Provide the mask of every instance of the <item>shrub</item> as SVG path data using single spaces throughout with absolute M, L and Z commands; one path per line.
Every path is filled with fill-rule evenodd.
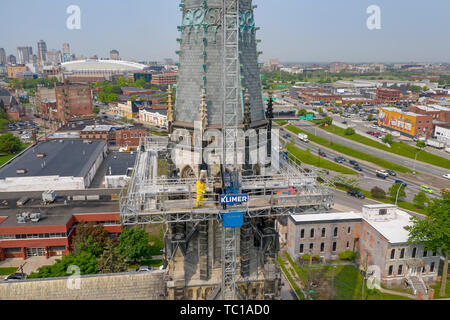
M 338 255 L 341 260 L 353 261 L 354 260 L 357 258 L 357 254 L 355 252 L 348 250 L 349 251 L 340 252 Z
M 311 258 L 309 254 L 305 254 L 300 258 L 305 262 L 309 262 L 310 258 Z
M 354 129 L 349 127 L 349 128 L 346 129 L 344 133 L 348 136 L 353 135 L 356 133 Z
M 378 187 L 375 187 L 371 189 L 371 196 L 377 199 L 381 199 L 385 198 L 386 194 L 386 192 L 382 189 Z
M 312 261 L 315 262 L 320 262 L 321 257 L 319 256 L 321 255 L 316 254 L 318 255 L 313 256 Z

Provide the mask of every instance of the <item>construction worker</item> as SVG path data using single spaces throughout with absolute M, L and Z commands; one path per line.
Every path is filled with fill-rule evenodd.
M 203 176 L 197 183 L 196 185 L 197 187 L 197 196 L 196 207 L 200 207 L 203 206 L 204 195 L 206 192 L 206 180 Z

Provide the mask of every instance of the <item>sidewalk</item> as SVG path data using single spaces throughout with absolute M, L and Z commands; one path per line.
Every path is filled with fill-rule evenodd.
M 50 257 L 48 260 L 44 257 L 31 257 L 25 260 L 21 258 L 9 258 L 1 262 L 0 263 L 0 267 L 3 268 L 14 267 L 18 267 L 24 264 L 23 268 L 23 272 L 28 275 L 33 272 L 38 271 L 36 270 L 42 266 L 49 265 L 53 265 L 56 259 L 61 259 L 61 257 Z

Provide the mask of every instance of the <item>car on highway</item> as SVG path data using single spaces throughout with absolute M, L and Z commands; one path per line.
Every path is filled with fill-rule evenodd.
M 365 199 L 365 195 L 360 192 L 360 191 L 355 190 L 351 189 L 353 190 L 348 190 L 347 193 L 348 195 L 361 199 Z
M 339 157 L 334 158 L 334 161 L 341 164 L 342 163 L 346 161 L 347 160 L 343 157 L 339 156 Z
M 396 181 L 395 179 L 395 184 L 400 184 L 404 186 L 405 187 L 407 187 L 407 185 L 404 181 L 397 179 Z
M 396 172 L 392 170 L 386 170 L 387 173 L 391 176 L 396 176 Z
M 362 171 L 362 169 L 359 165 L 355 165 L 353 168 L 358 171 Z
M 429 186 L 423 185 L 421 185 L 420 188 L 420 190 L 424 191 L 430 194 L 434 194 L 433 188 L 432 190 Z
M 381 178 L 386 179 L 389 175 L 386 171 L 382 170 L 376 170 L 376 176 Z
M 319 156 L 323 157 L 327 157 L 326 153 L 320 150 L 319 149 L 318 155 L 319 153 Z
M 442 176 L 446 179 L 450 179 L 450 173 L 446 174 L 445 174 Z
M 379 127 L 375 125 L 371 125 L 370 128 L 375 129 L 377 129 Z
M 25 280 L 27 276 L 27 274 L 23 273 L 13 273 L 5 278 L 4 281 L 10 281 Z
M 349 163 L 354 166 L 356 166 L 360 164 L 355 160 L 350 160 Z

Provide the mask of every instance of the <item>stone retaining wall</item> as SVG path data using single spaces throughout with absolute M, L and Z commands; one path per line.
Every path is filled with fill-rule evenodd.
M 81 276 L 79 283 L 79 289 L 69 289 L 76 284 L 75 279 L 67 278 L 38 279 L 12 282 L 4 282 L 0 283 L 0 300 L 164 300 L 166 293 L 166 287 L 164 279 L 164 271 L 158 271 L 147 273 L 132 273 L 110 274 L 90 276 Z

